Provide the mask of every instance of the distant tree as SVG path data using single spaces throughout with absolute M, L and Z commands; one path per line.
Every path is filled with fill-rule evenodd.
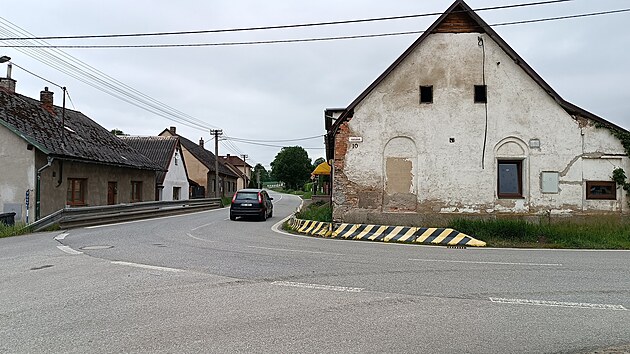
M 312 169 L 311 159 L 308 156 L 307 152 L 300 146 L 294 146 L 292 147 L 283 147 L 271 164 L 272 170 L 271 175 L 274 179 L 285 183 L 285 187 L 291 189 L 301 189 L 304 184 L 309 180 Z
M 317 158 L 313 164 L 313 168 L 314 170 L 317 166 L 326 161 L 323 157 L 318 157 L 320 158 Z
M 128 135 L 126 134 L 121 130 L 116 128 L 110 131 L 113 135 L 117 135 L 118 137 L 118 135 L 123 136 Z
M 262 183 L 271 181 L 271 178 L 269 173 L 262 164 L 258 163 L 254 168 L 252 173 L 252 177 L 250 181 L 250 187 L 257 187 L 258 175 L 260 176 L 260 182 Z

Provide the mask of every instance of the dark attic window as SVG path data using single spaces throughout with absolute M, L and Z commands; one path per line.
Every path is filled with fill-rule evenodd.
M 477 103 L 487 103 L 487 86 L 485 85 L 475 85 L 474 88 L 474 102 Z
M 433 86 L 420 86 L 420 103 L 433 103 Z

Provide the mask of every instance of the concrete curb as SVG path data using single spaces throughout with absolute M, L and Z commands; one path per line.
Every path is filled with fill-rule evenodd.
M 337 224 L 298 219 L 293 216 L 288 220 L 289 226 L 298 233 L 315 236 L 341 239 L 374 241 L 385 242 L 394 242 L 427 244 L 449 246 L 461 246 L 482 247 L 486 246 L 486 242 L 481 241 L 455 230 L 448 228 L 432 228 L 376 225 L 358 224 Z

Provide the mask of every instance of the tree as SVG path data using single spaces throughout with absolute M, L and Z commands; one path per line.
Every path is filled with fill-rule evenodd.
M 120 136 L 126 136 L 129 134 L 126 134 L 121 130 L 117 128 L 115 128 L 109 132 L 113 134 L 113 135 Z
M 260 176 L 260 182 L 262 183 L 271 181 L 271 177 L 270 177 L 269 173 L 262 164 L 259 163 L 255 165 L 255 166 L 252 173 L 252 177 L 250 181 L 250 187 L 254 188 L 258 187 L 258 177 L 256 176 Z
M 272 170 L 271 174 L 273 178 L 279 181 L 284 182 L 286 187 L 290 189 L 301 189 L 304 183 L 305 183 L 309 180 L 312 169 L 311 160 L 308 156 L 307 152 L 300 146 L 294 146 L 292 147 L 283 147 L 271 164 Z

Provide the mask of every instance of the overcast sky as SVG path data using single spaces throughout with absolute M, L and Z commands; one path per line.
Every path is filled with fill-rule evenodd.
M 323 109 L 346 107 L 417 38 L 418 34 L 388 37 L 321 42 L 190 48 L 112 49 L 62 49 L 67 53 L 144 94 L 199 120 L 208 128 L 221 128 L 228 136 L 256 140 L 282 140 L 324 135 Z M 3 3 L 0 37 L 5 38 L 14 25 L 39 36 L 135 33 L 203 30 L 292 24 L 441 12 L 452 4 L 450 0 L 325 0 L 311 1 L 279 0 L 181 0 L 110 0 L 106 1 L 60 0 L 55 1 L 21 0 Z M 630 33 L 627 29 L 630 12 L 616 14 L 531 24 L 495 27 L 496 31 L 566 100 L 630 130 L 630 64 Z M 180 134 L 196 142 L 202 137 L 212 146 L 208 129 L 194 129 L 138 108 L 104 93 L 35 59 L 42 52 L 31 50 L 26 53 L 4 46 L 0 54 L 10 56 L 15 64 L 68 89 L 73 104 L 67 106 L 79 110 L 109 130 L 117 128 L 130 135 L 156 135 L 168 126 L 176 126 Z M 92 45 L 105 44 L 156 44 L 211 43 L 231 41 L 251 41 L 339 36 L 425 30 L 438 16 L 432 16 L 402 20 L 295 29 L 232 33 L 116 39 L 47 40 L 52 44 Z M 489 24 L 630 8 L 629 0 L 574 0 L 566 3 L 477 12 Z M 249 162 L 268 166 L 281 148 L 233 142 L 234 146 L 222 141 L 219 154 L 249 154 Z M 62 90 L 14 66 L 13 73 L 19 93 L 36 98 L 45 85 L 55 91 L 55 104 L 61 104 Z M 324 155 L 322 138 L 266 145 L 300 145 L 306 147 L 313 160 Z M 530 2 L 535 0 L 468 0 L 468 5 L 475 9 L 492 6 Z M 0 70 L 4 77 L 5 68 L 3 63 Z

